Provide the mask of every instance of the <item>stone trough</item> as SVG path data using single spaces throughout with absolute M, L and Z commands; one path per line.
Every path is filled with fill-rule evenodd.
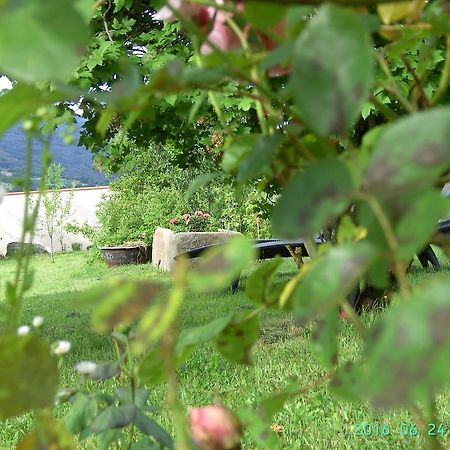
M 152 248 L 152 265 L 156 268 L 163 271 L 172 271 L 175 264 L 175 257 L 197 248 L 225 242 L 232 237 L 241 233 L 230 231 L 208 232 L 180 232 L 176 233 L 169 229 L 163 228 L 157 228 L 153 237 Z

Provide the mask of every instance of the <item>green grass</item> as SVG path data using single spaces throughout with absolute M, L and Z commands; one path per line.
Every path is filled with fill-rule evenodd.
M 310 328 L 297 328 L 289 315 L 272 312 L 262 314 L 262 335 L 253 352 L 254 365 L 250 367 L 239 366 L 226 361 L 209 345 L 204 345 L 190 358 L 180 372 L 181 398 L 186 405 L 204 405 L 219 399 L 233 409 L 249 404 L 254 404 L 272 392 L 284 388 L 293 378 L 301 386 L 311 384 L 325 374 L 310 352 L 308 341 Z M 47 257 L 34 257 L 32 264 L 35 274 L 34 284 L 24 303 L 23 323 L 30 323 L 35 314 L 45 316 L 45 325 L 41 333 L 51 341 L 66 339 L 72 341 L 72 350 L 64 361 L 61 373 L 63 386 L 75 386 L 78 378 L 72 366 L 81 360 L 107 361 L 113 358 L 113 349 L 110 336 L 93 333 L 90 328 L 90 312 L 73 305 L 77 293 L 110 277 L 123 277 L 135 279 L 154 278 L 169 283 L 169 276 L 155 271 L 149 265 L 124 267 L 109 269 L 100 261 L 89 262 L 86 253 L 56 255 L 56 261 L 53 265 Z M 280 449 L 408 449 L 425 447 L 422 436 L 402 437 L 398 431 L 403 421 L 414 422 L 407 411 L 375 412 L 363 404 L 340 403 L 334 400 L 324 387 L 319 387 L 302 396 L 288 401 L 282 411 L 276 415 L 274 422 L 283 428 L 280 438 Z M 232 311 L 246 311 L 252 307 L 241 288 L 235 296 L 228 293 L 200 297 L 188 294 L 185 299 L 182 315 L 182 327 L 199 325 Z M 11 449 L 33 426 L 31 415 L 3 421 L 0 431 L 0 449 Z M 345 323 L 340 338 L 342 360 L 356 359 L 361 349 L 361 344 L 351 324 Z M 392 433 L 388 436 L 355 436 L 356 425 L 361 423 L 389 424 Z M 15 267 L 14 261 L 0 261 L 0 301 L 4 301 L 4 280 L 12 279 Z M 439 398 L 438 405 L 441 418 L 446 429 L 450 431 L 449 396 L 448 392 Z M 153 388 L 150 403 L 160 406 L 164 403 L 164 386 Z M 286 260 L 278 279 L 287 278 L 295 272 L 293 264 Z M 154 417 L 170 430 L 172 426 L 167 411 L 162 410 Z M 429 274 L 416 267 L 409 276 L 414 283 Z M 243 442 L 246 449 L 258 448 L 246 434 Z M 373 312 L 364 313 L 363 320 L 369 324 L 377 315 Z M 104 389 L 113 390 L 115 381 L 107 381 Z M 450 449 L 450 440 L 448 432 L 443 445 Z M 90 442 L 79 448 L 94 448 Z M 58 408 L 57 415 L 63 414 L 65 408 Z M 443 270 L 450 270 L 448 264 Z

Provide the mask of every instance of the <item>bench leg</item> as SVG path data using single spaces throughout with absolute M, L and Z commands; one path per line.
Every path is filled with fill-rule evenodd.
M 239 286 L 239 278 L 238 278 L 232 282 L 231 287 L 231 293 L 234 294 L 236 293 Z
M 425 268 L 429 267 L 429 263 L 432 263 L 431 264 L 435 270 L 439 270 L 440 268 L 440 264 L 438 259 L 431 246 L 432 245 L 427 245 L 424 250 L 417 255 L 420 262 L 423 268 Z

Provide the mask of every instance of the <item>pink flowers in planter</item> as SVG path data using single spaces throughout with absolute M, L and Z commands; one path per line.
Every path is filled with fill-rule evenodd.
M 240 423 L 236 416 L 223 406 L 219 405 L 210 405 L 203 407 L 192 408 L 189 413 L 189 419 L 192 437 L 195 442 L 201 450 L 236 450 L 241 448 L 240 440 L 242 432 L 242 428 Z
M 207 230 L 211 216 L 209 213 L 200 210 L 196 210 L 193 214 L 186 213 L 181 216 L 181 218 L 175 217 L 171 218 L 169 221 L 171 228 L 177 231 L 207 231 Z

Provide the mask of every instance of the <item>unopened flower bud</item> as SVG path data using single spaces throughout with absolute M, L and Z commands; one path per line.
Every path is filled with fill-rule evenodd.
M 30 331 L 30 327 L 27 325 L 22 325 L 17 329 L 17 333 L 19 336 L 23 336 L 27 335 Z
M 234 414 L 224 407 L 220 405 L 211 405 L 203 407 L 192 408 L 189 413 L 189 419 L 192 437 L 195 442 L 201 450 L 237 450 L 241 448 L 240 438 L 241 440 L 242 428 L 240 422 Z
M 22 123 L 22 127 L 24 131 L 31 131 L 35 128 L 35 124 L 30 120 L 26 120 Z
M 53 349 L 54 353 L 57 355 L 63 355 L 67 354 L 70 350 L 71 346 L 71 344 L 69 341 L 61 340 L 62 341 L 57 341 Z
M 36 328 L 37 328 L 41 327 L 44 321 L 44 318 L 41 316 L 36 316 L 33 318 L 32 325 Z
M 75 369 L 81 374 L 89 375 L 93 373 L 96 369 L 98 365 L 94 362 L 90 361 L 80 361 L 80 362 L 76 364 Z

